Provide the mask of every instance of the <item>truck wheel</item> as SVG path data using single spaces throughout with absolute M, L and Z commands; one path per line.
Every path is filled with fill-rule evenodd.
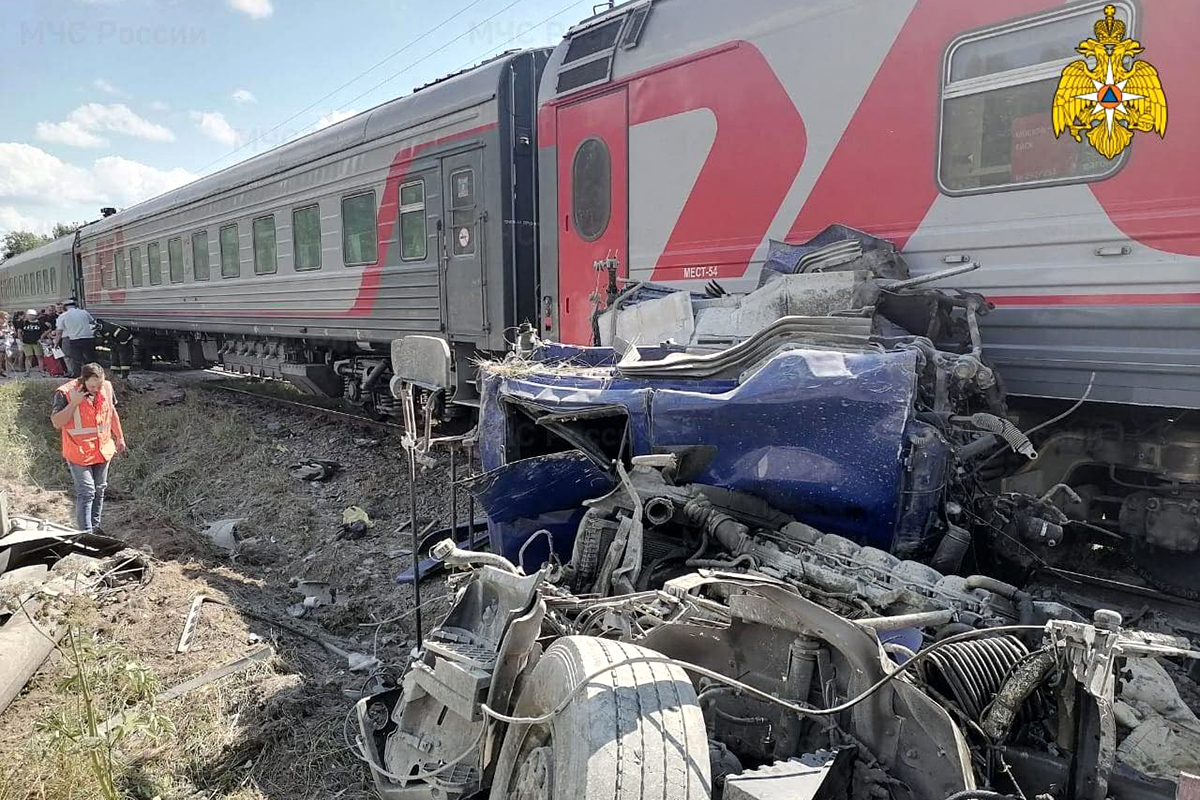
M 587 689 L 578 691 L 563 710 L 546 724 L 510 725 L 502 745 L 490 795 L 493 800 L 708 800 L 711 788 L 709 747 L 703 718 L 691 683 L 683 669 L 666 663 L 635 663 L 615 667 L 593 679 Z M 581 680 L 605 666 L 641 656 L 660 656 L 653 650 L 594 637 L 572 636 L 558 639 L 546 651 L 524 683 L 513 716 L 538 717 L 554 709 Z

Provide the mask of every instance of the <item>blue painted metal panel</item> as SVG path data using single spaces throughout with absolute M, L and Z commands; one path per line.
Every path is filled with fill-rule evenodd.
M 481 453 L 484 470 L 501 468 L 517 455 L 505 416 L 508 397 L 556 412 L 620 405 L 628 410 L 629 444 L 632 455 L 688 450 L 692 471 L 686 480 L 748 492 L 818 528 L 885 549 L 894 547 L 904 496 L 906 438 L 918 424 L 913 420 L 917 357 L 911 350 L 860 354 L 810 350 L 789 350 L 773 356 L 740 382 L 669 379 L 628 380 L 604 369 L 563 371 L 550 365 L 519 377 L 487 375 L 482 382 Z M 507 553 L 520 543 L 503 522 L 493 522 L 493 551 Z M 547 493 L 555 493 L 555 485 L 542 483 Z M 537 471 L 526 475 L 537 481 Z

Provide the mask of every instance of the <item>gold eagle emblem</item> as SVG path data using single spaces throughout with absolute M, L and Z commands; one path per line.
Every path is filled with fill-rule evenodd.
M 1154 132 L 1165 138 L 1167 122 L 1167 102 L 1157 69 L 1149 63 L 1135 58 L 1146 49 L 1136 40 L 1126 37 L 1126 23 L 1115 18 L 1116 8 L 1110 4 L 1104 8 L 1104 17 L 1094 24 L 1094 38 L 1083 40 L 1075 50 L 1086 58 L 1073 61 L 1063 69 L 1053 100 L 1052 121 L 1056 139 L 1066 129 L 1077 142 L 1082 142 L 1084 134 L 1096 151 L 1111 160 L 1123 152 L 1130 143 L 1135 131 Z M 1089 58 L 1094 60 L 1094 66 L 1089 66 Z

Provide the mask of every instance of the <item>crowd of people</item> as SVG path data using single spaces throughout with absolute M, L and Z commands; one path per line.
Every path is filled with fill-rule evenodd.
M 41 373 L 55 377 L 70 376 L 78 379 L 82 366 L 97 361 L 97 338 L 103 336 L 109 349 L 113 367 L 118 375 L 127 376 L 132 360 L 132 332 L 124 327 L 97 320 L 73 300 L 40 309 L 21 310 L 11 313 L 0 310 L 0 377 L 6 377 L 11 373 Z

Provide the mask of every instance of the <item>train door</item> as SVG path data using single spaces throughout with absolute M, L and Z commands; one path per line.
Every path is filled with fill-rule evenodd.
M 482 212 L 482 148 L 445 157 L 440 161 L 443 186 L 443 295 L 445 306 L 447 334 L 476 337 L 485 332 L 487 326 L 485 289 L 483 277 L 484 249 L 484 222 Z
M 72 279 L 73 293 L 68 296 L 73 296 L 81 306 L 86 305 L 85 281 L 83 276 L 82 257 L 78 250 L 77 244 L 74 250 L 74 268 L 72 271 Z
M 592 340 L 593 297 L 602 295 L 607 284 L 607 274 L 594 268 L 595 263 L 610 257 L 618 259 L 620 276 L 628 274 L 628 114 L 626 88 L 622 88 L 560 108 L 557 112 L 558 191 L 559 227 L 558 244 L 560 338 L 566 343 L 589 344 Z

